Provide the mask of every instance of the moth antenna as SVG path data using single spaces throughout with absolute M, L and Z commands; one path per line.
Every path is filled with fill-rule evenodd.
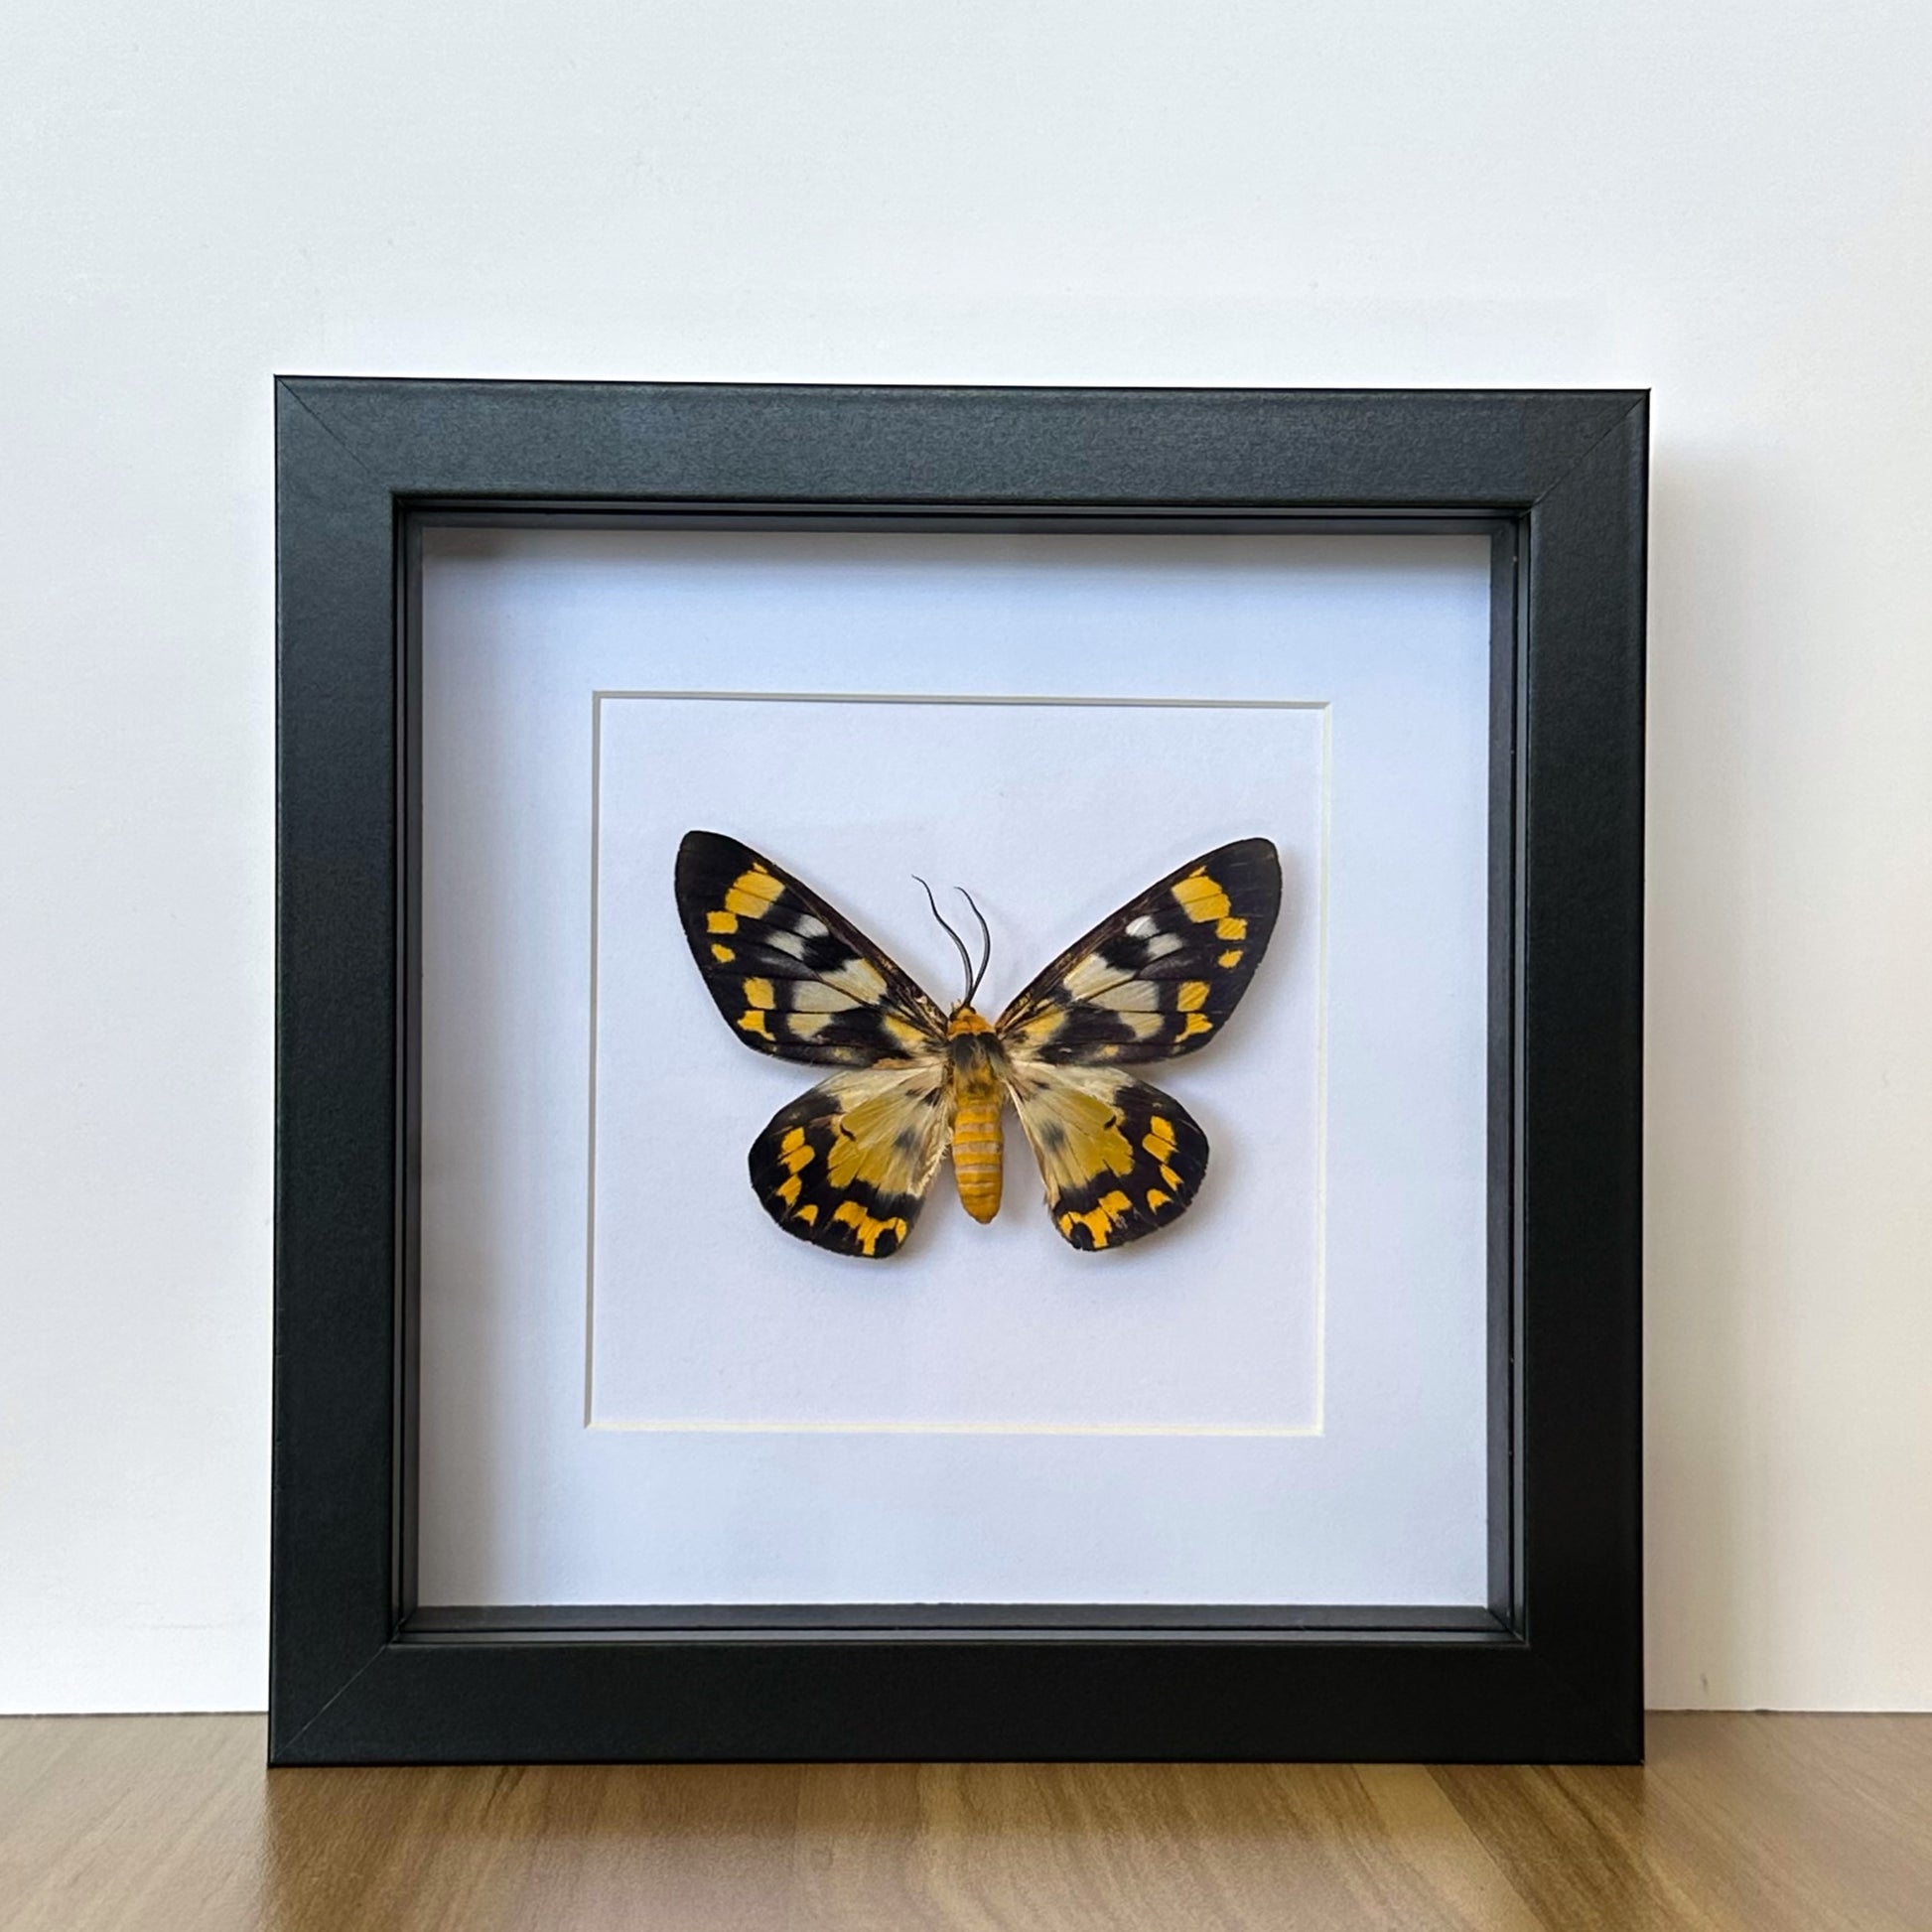
M 990 930 L 982 912 L 970 894 L 962 887 L 955 887 L 956 891 L 964 897 L 981 931 L 983 942 L 983 952 L 978 969 L 971 974 L 965 1002 L 970 1005 L 976 996 L 990 961 L 991 943 Z
M 945 919 L 939 912 L 930 887 L 923 879 L 913 874 L 915 880 L 925 892 L 932 914 L 951 939 L 960 957 L 968 988 L 963 1004 L 970 1004 L 973 979 L 972 962 L 963 938 Z

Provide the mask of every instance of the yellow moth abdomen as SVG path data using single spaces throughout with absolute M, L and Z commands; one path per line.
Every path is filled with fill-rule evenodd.
M 962 1205 L 974 1219 L 985 1224 L 995 1217 L 1001 1204 L 1003 1172 L 1002 1097 L 976 1098 L 960 1100 L 954 1114 L 951 1149 L 956 1182 Z

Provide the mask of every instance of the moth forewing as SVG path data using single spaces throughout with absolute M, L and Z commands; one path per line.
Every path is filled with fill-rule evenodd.
M 775 1057 L 811 1063 L 863 1066 L 939 1057 L 944 1051 L 945 1021 L 932 1001 L 892 958 L 853 923 L 774 862 L 723 834 L 693 830 L 682 840 L 676 864 L 676 897 L 687 944 L 718 1010 L 743 1044 Z
M 1051 1062 L 1078 1064 L 1128 1063 L 1182 1056 L 1204 1046 L 1235 1010 L 1266 950 L 1278 916 L 1282 888 L 1279 855 L 1271 841 L 1256 837 L 1217 848 L 1156 883 L 1074 943 L 1011 1002 L 995 1029 L 1008 1050 Z

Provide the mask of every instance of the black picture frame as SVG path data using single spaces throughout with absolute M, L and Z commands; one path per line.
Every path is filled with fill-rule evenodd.
M 1640 1200 L 1646 399 L 1644 392 L 1140 391 L 436 381 L 304 377 L 277 378 L 278 798 L 277 1165 L 270 1762 L 279 1765 L 397 1761 L 777 1759 L 1349 1759 L 1637 1762 L 1641 1755 Z M 1486 530 L 1492 552 L 1491 1587 L 1487 1610 L 1041 1608 L 418 1611 L 414 1592 L 415 620 L 418 533 L 427 518 L 850 528 Z

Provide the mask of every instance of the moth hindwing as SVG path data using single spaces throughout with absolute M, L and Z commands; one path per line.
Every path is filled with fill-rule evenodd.
M 943 1063 L 929 1060 L 914 1066 L 841 1069 L 779 1111 L 752 1146 L 749 1163 L 753 1186 L 767 1213 L 782 1229 L 822 1247 L 875 1260 L 890 1256 L 902 1244 L 917 1216 L 946 1145 L 950 1116 Z
M 1178 1101 L 1120 1070 L 1036 1062 L 1016 1064 L 1009 1084 L 1018 1115 L 1040 1170 L 1049 1213 L 1056 1231 L 1077 1250 L 1100 1251 L 1135 1241 L 1177 1218 L 1193 1200 L 1206 1171 L 1209 1149 L 1205 1134 Z

